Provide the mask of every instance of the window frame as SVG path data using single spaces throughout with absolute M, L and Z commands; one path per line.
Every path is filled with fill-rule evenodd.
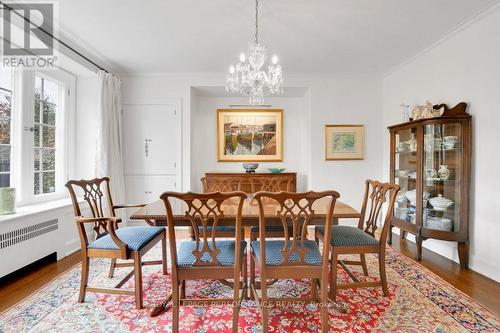
M 14 152 L 15 160 L 14 164 L 16 171 L 11 179 L 11 184 L 18 189 L 17 205 L 20 206 L 61 199 L 68 196 L 64 187 L 65 181 L 74 173 L 75 123 L 75 95 L 76 79 L 74 75 L 61 69 L 48 71 L 34 70 L 17 72 L 14 79 L 17 88 L 14 92 L 20 104 L 16 105 L 17 121 L 12 126 L 17 133 Z M 59 83 L 58 108 L 56 115 L 56 141 L 55 145 L 56 153 L 56 163 L 55 192 L 34 195 L 34 116 L 35 80 L 37 76 Z
M 14 71 L 10 72 L 11 79 L 10 77 L 11 83 L 10 90 L 0 87 L 0 90 L 6 92 L 10 94 L 11 102 L 10 106 L 11 110 L 9 121 L 10 139 L 9 144 L 0 144 L 0 146 L 10 146 L 10 162 L 9 171 L 0 171 L 0 174 L 9 174 L 9 187 L 13 187 L 13 168 L 14 164 L 13 157 L 13 152 L 14 140 L 13 135 L 14 129 L 13 131 L 14 125 Z

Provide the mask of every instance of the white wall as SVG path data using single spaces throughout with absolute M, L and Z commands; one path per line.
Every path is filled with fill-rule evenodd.
M 381 79 L 371 76 L 344 76 L 287 74 L 286 87 L 302 87 L 308 90 L 303 97 L 268 97 L 267 101 L 275 107 L 283 106 L 284 111 L 285 125 L 292 127 L 285 129 L 285 160 L 282 165 L 293 171 L 299 171 L 299 186 L 303 189 L 311 188 L 316 190 L 333 188 L 341 192 L 341 200 L 358 208 L 361 204 L 365 178 L 380 178 L 382 174 L 382 154 L 381 143 L 384 133 L 380 132 L 382 122 Z M 183 126 L 183 190 L 197 189 L 200 175 L 205 171 L 228 170 L 241 170 L 241 163 L 216 162 L 215 151 L 199 151 L 200 145 L 206 145 L 207 140 L 212 140 L 214 144 L 210 149 L 215 149 L 215 119 L 216 109 L 221 106 L 228 106 L 230 98 L 216 99 L 197 96 L 194 87 L 219 87 L 223 84 L 225 75 L 221 73 L 195 73 L 191 74 L 165 74 L 122 77 L 123 87 L 122 94 L 124 99 L 135 98 L 182 98 Z M 324 124 L 364 124 L 366 128 L 366 150 L 365 161 L 324 161 Z M 297 136 L 303 138 L 300 153 L 293 155 Z M 206 119 L 210 128 L 200 133 L 200 119 Z
M 248 104 L 247 98 L 223 97 L 196 97 L 196 105 L 192 105 L 192 132 L 191 139 L 193 144 L 191 148 L 191 190 L 201 191 L 200 178 L 208 171 L 228 171 L 243 172 L 242 162 L 217 162 L 216 109 L 227 108 L 232 104 Z M 297 173 L 298 190 L 307 190 L 308 162 L 304 157 L 309 147 L 306 142 L 310 134 L 307 124 L 308 113 L 306 109 L 306 102 L 304 97 L 275 97 L 266 99 L 266 103 L 272 104 L 272 108 L 283 109 L 283 123 L 284 143 L 283 162 L 260 162 L 258 172 L 268 172 L 267 167 L 282 167 Z
M 382 175 L 382 146 L 381 148 L 382 138 L 386 133 L 379 131 L 382 123 L 381 114 L 382 105 L 381 96 L 381 83 L 378 78 L 366 77 L 348 77 L 344 78 L 329 78 L 312 82 L 311 91 L 311 112 L 310 121 L 311 143 L 311 187 L 318 190 L 325 189 L 336 189 L 341 195 L 340 200 L 351 205 L 356 209 L 360 209 L 364 188 L 364 180 L 369 179 L 380 179 Z M 324 161 L 324 128 L 325 124 L 365 124 L 365 160 L 343 161 Z
M 470 268 L 500 282 L 500 262 L 497 257 L 500 252 L 500 243 L 497 238 L 500 233 L 499 213 L 500 199 L 498 192 L 498 178 L 500 167 L 500 157 L 497 146 L 500 141 L 500 132 L 498 128 L 500 121 L 500 87 L 499 83 L 500 73 L 500 6 L 497 6 L 482 16 L 440 42 L 430 49 L 386 76 L 383 81 L 384 127 L 384 170 L 389 170 L 389 146 L 386 126 L 400 122 L 400 104 L 404 102 L 411 105 L 421 104 L 427 100 L 437 103 L 443 102 L 453 106 L 462 100 L 469 104 L 468 112 L 473 115 L 473 165 L 472 172 L 470 236 Z M 425 246 L 458 262 L 455 243 L 430 240 L 423 242 Z M 388 178 L 388 171 L 383 174 Z

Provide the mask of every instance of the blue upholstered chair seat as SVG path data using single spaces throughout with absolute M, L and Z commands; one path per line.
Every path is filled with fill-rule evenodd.
M 153 239 L 166 229 L 163 227 L 127 227 L 116 230 L 116 234 L 120 240 L 127 244 L 128 248 L 133 251 L 139 251 Z M 119 250 L 119 248 L 113 240 L 109 234 L 108 234 L 88 244 L 88 249 L 115 250 Z
M 226 226 L 217 226 L 215 227 L 216 231 L 223 232 L 235 232 L 235 226 L 231 226 L 230 225 Z M 207 226 L 207 231 L 210 232 L 211 232 L 213 227 L 209 226 Z M 203 229 L 202 227 L 198 227 L 199 232 L 201 233 Z
M 266 226 L 265 229 L 266 231 L 277 232 L 283 232 L 283 226 L 279 225 L 269 225 L 271 226 Z M 252 226 L 251 228 L 251 232 L 254 233 L 260 232 L 259 231 L 259 226 Z M 291 236 L 293 229 L 291 226 L 288 229 Z
M 216 248 L 221 250 L 217 258 L 221 266 L 231 266 L 235 264 L 235 241 L 231 240 L 216 240 Z M 178 266 L 183 267 L 187 267 L 192 266 L 196 259 L 192 252 L 195 249 L 196 243 L 195 241 L 184 241 L 180 243 L 177 253 L 177 262 Z M 244 256 L 247 243 L 243 240 L 241 243 L 241 251 L 240 256 L 243 257 Z M 204 253 L 201 259 L 202 261 L 211 262 L 212 258 L 208 253 Z M 203 246 L 203 241 L 200 242 L 198 249 L 201 250 Z M 209 239 L 209 246 L 212 250 L 212 245 Z
M 347 226 L 333 225 L 331 233 L 331 240 L 330 242 L 332 246 L 361 246 L 378 245 L 379 241 L 362 230 L 356 227 Z M 324 235 L 325 230 L 324 226 L 320 226 L 316 228 L 320 233 Z
M 284 240 L 265 240 L 266 261 L 266 265 L 273 266 L 278 266 L 283 263 L 284 258 L 281 254 L 281 250 L 283 249 L 284 245 Z M 314 241 L 310 240 L 305 240 L 304 247 L 310 251 L 305 255 L 305 260 L 307 264 L 314 265 L 322 265 L 322 258 L 321 254 L 317 245 Z M 260 262 L 260 241 L 251 241 L 251 247 L 253 251 Z M 293 253 L 289 260 L 299 262 L 299 256 L 295 253 Z M 290 240 L 287 248 L 291 248 L 292 243 Z M 299 244 L 300 247 L 300 241 Z

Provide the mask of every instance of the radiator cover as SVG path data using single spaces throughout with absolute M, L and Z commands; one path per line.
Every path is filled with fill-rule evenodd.
M 4 249 L 17 244 L 37 237 L 50 232 L 54 231 L 58 229 L 58 219 L 53 219 L 48 221 L 32 225 L 15 230 L 0 234 L 0 250 Z

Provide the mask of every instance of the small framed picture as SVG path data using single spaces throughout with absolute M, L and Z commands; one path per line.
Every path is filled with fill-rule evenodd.
M 364 125 L 325 125 L 325 160 L 360 160 L 364 159 Z

